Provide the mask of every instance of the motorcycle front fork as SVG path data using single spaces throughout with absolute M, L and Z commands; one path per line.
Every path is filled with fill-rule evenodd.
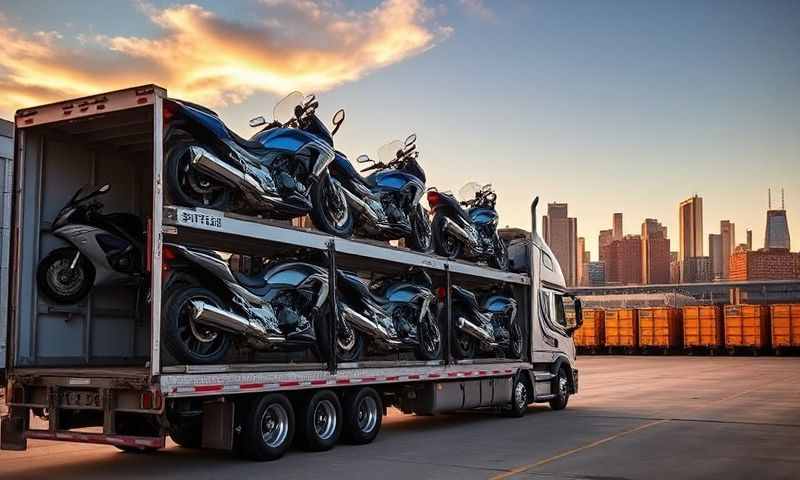
M 79 250 L 76 250 L 76 253 L 70 265 L 70 269 L 71 271 L 74 270 L 80 257 L 81 253 Z

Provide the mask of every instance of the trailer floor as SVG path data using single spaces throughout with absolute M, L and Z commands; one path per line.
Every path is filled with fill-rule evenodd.
M 172 446 L 151 456 L 120 453 L 111 447 L 30 440 L 28 452 L 0 452 L 0 478 L 29 479 L 159 478 L 188 479 L 248 478 L 319 479 L 357 478 L 404 479 L 442 478 L 592 479 L 757 478 L 796 478 L 800 469 L 800 358 L 692 357 L 600 357 L 580 356 L 581 394 L 572 398 L 566 411 L 552 413 L 547 406 L 534 406 L 523 419 L 496 418 L 490 413 L 471 413 L 434 417 L 390 416 L 375 443 L 358 447 L 343 445 L 324 453 L 291 452 L 278 462 L 260 464 L 239 460 L 225 454 L 185 450 Z

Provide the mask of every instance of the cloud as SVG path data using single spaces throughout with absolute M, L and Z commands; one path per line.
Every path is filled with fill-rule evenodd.
M 4 115 L 19 107 L 146 83 L 157 83 L 167 88 L 171 95 L 214 106 L 238 103 L 258 92 L 285 93 L 295 89 L 318 92 L 358 79 L 371 72 L 424 52 L 449 35 L 451 28 L 435 24 L 435 13 L 420 0 L 385 0 L 373 9 L 343 11 L 336 1 L 290 0 L 261 0 L 259 11 L 262 15 L 245 23 L 226 19 L 198 5 L 187 4 L 161 9 L 143 3 L 140 10 L 161 30 L 155 37 L 78 35 L 75 48 L 67 48 L 58 32 L 25 33 L 2 26 L 8 24 L 0 16 L 0 42 L 5 48 L 0 60 L 0 110 Z
M 492 10 L 484 4 L 483 0 L 459 0 L 459 2 L 467 13 L 482 20 L 490 22 L 495 22 L 497 19 L 493 10 Z

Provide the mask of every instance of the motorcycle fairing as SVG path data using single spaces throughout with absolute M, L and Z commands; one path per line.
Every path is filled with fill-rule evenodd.
M 476 295 L 472 292 L 456 285 L 452 285 L 452 289 L 455 296 L 468 306 L 470 308 L 477 311 L 480 311 L 480 309 Z
M 68 224 L 57 229 L 52 233 L 56 236 L 63 239 L 77 248 L 83 256 L 89 259 L 95 268 L 95 275 L 94 286 L 102 285 L 130 279 L 130 274 L 115 271 L 109 262 L 107 250 L 103 248 L 100 237 L 111 237 L 110 233 L 100 228 L 83 224 Z M 112 237 L 121 243 L 126 241 L 116 237 Z M 102 241 L 107 242 L 107 238 Z

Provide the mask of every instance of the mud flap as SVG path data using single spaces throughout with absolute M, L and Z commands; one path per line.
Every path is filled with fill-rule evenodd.
M 4 416 L 0 422 L 0 450 L 11 450 L 22 451 L 27 449 L 27 440 L 24 434 L 27 427 L 26 423 L 27 417 L 23 414 L 27 414 L 27 409 L 16 409 L 12 408 L 7 416 Z

